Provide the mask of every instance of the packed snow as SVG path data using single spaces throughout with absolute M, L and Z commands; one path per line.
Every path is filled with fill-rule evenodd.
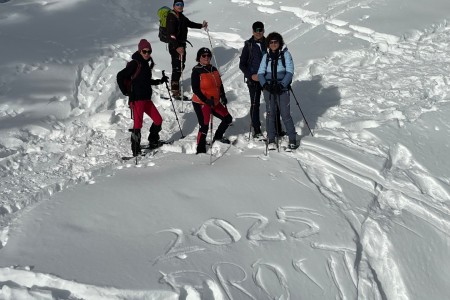
M 225 86 L 234 123 L 225 134 L 234 141 L 232 146 L 215 142 L 206 154 L 195 155 L 198 122 L 190 102 L 170 101 L 165 85 L 154 87 L 154 101 L 163 117 L 162 139 L 174 141 L 143 157 L 122 162 L 121 157 L 131 155 L 129 129 L 132 125 L 127 100 L 117 88 L 116 75 L 127 63 L 142 37 L 152 42 L 155 79 L 172 70 L 166 44 L 159 42 L 157 9 L 173 1 L 0 0 L 0 192 L 0 299 L 255 299 L 449 299 L 450 289 L 450 119 L 450 2 L 446 0 L 334 0 L 300 1 L 233 0 L 185 1 L 185 15 L 195 22 L 208 21 L 209 30 L 190 29 L 187 66 L 183 74 L 185 94 L 190 94 L 190 76 L 198 48 L 211 47 Z M 253 21 L 264 21 L 266 34 L 276 30 L 283 36 L 295 63 L 291 110 L 301 147 L 293 152 L 267 151 L 263 142 L 250 139 L 249 93 L 238 65 L 244 41 L 251 37 Z M 148 130 L 152 121 L 146 117 L 143 131 Z M 214 118 L 213 131 L 220 123 Z

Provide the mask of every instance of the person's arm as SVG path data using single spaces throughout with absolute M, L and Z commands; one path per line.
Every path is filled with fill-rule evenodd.
M 177 17 L 174 12 L 169 12 L 167 16 L 166 23 L 167 34 L 169 41 L 168 43 L 175 48 L 176 48 L 180 47 L 180 43 L 177 39 L 178 27 L 178 22 Z
M 289 85 L 292 81 L 294 72 L 294 65 L 293 60 L 291 54 L 287 51 L 286 50 L 284 54 L 281 54 L 285 56 L 286 69 L 286 73 L 281 83 L 285 88 L 289 86 Z
M 199 72 L 194 69 L 192 72 L 191 77 L 191 84 L 193 93 L 202 101 L 206 103 L 208 99 L 207 98 L 202 92 L 200 86 L 200 72 Z
M 267 65 L 266 62 L 267 58 L 267 53 L 265 53 L 261 61 L 258 71 L 258 76 L 259 82 L 262 88 L 263 87 L 267 82 L 265 77 Z
M 243 48 L 242 53 L 240 57 L 239 67 L 242 72 L 244 73 L 244 77 L 248 79 L 251 79 L 251 76 L 254 75 L 250 73 L 248 64 L 249 56 L 249 42 L 245 42 L 245 44 Z
M 198 23 L 190 21 L 187 17 L 185 17 L 187 26 L 189 28 L 200 29 L 207 26 L 208 25 L 204 26 L 205 22 L 207 25 L 207 22 L 205 21 L 202 23 Z

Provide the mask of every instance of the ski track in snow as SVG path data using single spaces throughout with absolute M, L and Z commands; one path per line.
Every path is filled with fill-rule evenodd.
M 315 138 L 304 138 L 297 152 L 283 154 L 295 159 L 310 179 L 354 230 L 356 237 L 354 249 L 333 245 L 311 244 L 312 249 L 329 252 L 327 271 L 340 299 L 351 299 L 377 294 L 376 299 L 410 299 L 392 253 L 388 233 L 379 217 L 382 213 L 399 214 L 405 211 L 420 218 L 448 237 L 450 230 L 450 189 L 447 182 L 435 177 L 420 165 L 404 145 L 398 144 L 388 148 L 379 144 L 376 135 L 366 130 L 395 122 L 400 127 L 409 122 L 414 122 L 427 112 L 436 110 L 449 101 L 450 72 L 448 52 L 450 37 L 450 29 L 446 24 L 437 26 L 434 32 L 425 32 L 405 40 L 341 21 L 337 17 L 353 8 L 368 4 L 373 1 L 335 1 L 324 14 L 295 7 L 270 8 L 276 5 L 271 1 L 252 1 L 230 0 L 238 5 L 257 5 L 259 10 L 269 14 L 288 10 L 299 18 L 299 23 L 282 33 L 288 43 L 321 25 L 337 35 L 348 35 L 368 42 L 373 45 L 368 49 L 338 53 L 326 58 L 310 62 L 304 73 L 296 75 L 296 80 L 321 78 L 323 86 L 338 86 L 341 99 L 340 105 L 331 107 L 322 115 L 317 117 L 314 130 Z M 78 67 L 71 119 L 65 124 L 50 116 L 45 127 L 33 126 L 0 141 L 0 167 L 4 175 L 0 184 L 2 199 L 0 210 L 3 228 L 1 239 L 3 247 L 7 241 L 8 223 L 24 208 L 74 184 L 92 181 L 96 176 L 113 168 L 133 167 L 133 163 L 111 163 L 130 150 L 126 147 L 129 112 L 115 85 L 115 75 L 132 53 L 116 44 L 111 46 L 104 55 Z M 2 287 L 23 297 L 47 296 L 56 291 L 69 290 L 80 298 L 96 295 L 106 295 L 111 299 L 144 299 L 145 292 L 114 290 L 79 284 L 49 275 L 11 268 L 3 268 L 0 272 L 0 281 L 11 280 L 24 288 L 12 289 L 6 285 Z M 178 293 L 195 294 L 194 290 L 207 290 L 218 299 L 226 299 L 210 275 L 194 271 L 199 282 L 182 282 L 191 277 L 186 270 L 161 275 L 161 281 L 172 287 L 175 292 L 161 292 L 160 297 L 167 299 L 178 299 Z M 208 245 L 219 245 L 237 241 L 242 238 L 229 221 L 211 218 L 194 234 Z M 373 196 L 363 218 L 356 212 L 349 210 L 348 198 L 343 194 L 340 179 L 350 182 Z M 268 235 L 261 230 L 269 223 L 267 217 L 254 213 L 238 213 L 237 217 L 257 220 L 247 233 L 246 238 L 256 244 L 261 240 L 280 241 L 287 238 L 284 232 Z M 259 260 L 254 266 L 253 281 L 268 297 L 272 296 L 260 277 L 263 269 L 276 275 L 280 285 L 280 299 L 291 299 L 282 269 Z M 166 260 L 181 259 L 206 249 L 197 246 L 179 247 L 185 242 L 179 229 L 166 230 L 176 235 L 176 240 L 164 254 L 154 260 L 155 264 Z M 303 208 L 284 208 L 277 211 L 280 222 L 303 222 L 309 229 L 291 234 L 292 238 L 301 238 L 319 233 L 320 222 L 307 218 L 284 218 L 286 211 L 315 213 Z M 196 129 L 187 138 L 163 147 L 163 156 L 173 152 L 194 154 Z M 156 102 L 169 129 L 162 132 L 163 138 L 176 127 L 170 102 L 157 98 Z M 222 67 L 225 84 L 237 89 L 237 58 Z M 225 280 L 222 271 L 224 263 L 215 265 L 214 273 L 224 281 L 221 286 L 228 296 L 232 287 L 252 299 L 251 295 L 235 282 Z M 317 281 L 303 264 L 305 258 L 292 261 L 295 270 L 306 277 L 321 290 L 325 290 L 325 283 Z M 229 235 L 226 240 L 213 240 L 206 233 L 206 226 L 217 226 Z M 211 33 L 212 37 L 222 36 L 226 44 L 238 48 L 243 41 L 233 34 L 224 37 L 222 33 Z M 45 71 L 50 61 L 17 68 L 19 72 Z M 12 108 L 5 105 L 0 107 L 0 118 L 13 117 L 23 112 L 18 108 Z M 237 136 L 242 155 L 253 146 L 245 140 L 246 132 Z M 302 122 L 297 122 L 303 137 L 307 129 Z M 242 271 L 244 281 L 249 275 L 240 266 L 232 266 Z M 67 101 L 63 96 L 56 96 L 49 101 Z M 148 167 L 156 157 L 143 159 Z M 40 144 L 44 140 L 50 149 L 41 149 Z M 354 288 L 350 289 L 342 280 L 351 281 Z M 163 87 L 154 90 L 156 95 L 164 93 Z M 7 86 L 6 79 L 1 78 L 0 87 Z M 208 38 L 203 33 L 196 37 Z M 220 157 L 222 149 L 216 149 Z M 57 63 L 72 63 L 68 60 Z

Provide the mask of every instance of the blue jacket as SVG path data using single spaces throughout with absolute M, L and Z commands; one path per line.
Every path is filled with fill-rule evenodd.
M 240 61 L 239 66 L 240 70 L 244 73 L 244 75 L 247 80 L 251 80 L 251 76 L 258 73 L 259 68 L 263 55 L 266 51 L 265 38 L 261 39 L 261 41 L 257 41 L 252 37 L 246 41 L 240 57 Z
M 258 72 L 258 78 L 261 86 L 264 86 L 265 82 L 271 84 L 275 80 L 283 85 L 285 91 L 288 89 L 291 82 L 292 82 L 294 71 L 294 66 L 291 54 L 286 47 L 283 50 L 273 53 L 269 50 L 263 57 L 260 64 Z M 284 55 L 286 67 L 284 67 L 282 62 L 281 55 Z M 266 59 L 269 54 L 269 60 Z

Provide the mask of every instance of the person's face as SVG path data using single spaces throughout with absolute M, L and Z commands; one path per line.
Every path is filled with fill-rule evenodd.
M 184 3 L 182 2 L 176 2 L 173 7 L 174 7 L 174 10 L 178 12 L 182 12 L 184 8 Z
M 152 51 L 148 48 L 145 48 L 141 50 L 140 53 L 142 57 L 146 60 L 149 60 Z
M 269 48 L 272 50 L 270 51 L 275 51 L 279 48 L 280 44 L 278 40 L 270 40 L 269 43 Z
M 257 28 L 253 31 L 253 35 L 256 40 L 259 40 L 263 38 L 264 36 L 264 29 L 262 28 Z
M 209 65 L 211 60 L 211 54 L 207 53 L 205 53 L 200 56 L 200 60 L 199 61 L 201 65 Z

